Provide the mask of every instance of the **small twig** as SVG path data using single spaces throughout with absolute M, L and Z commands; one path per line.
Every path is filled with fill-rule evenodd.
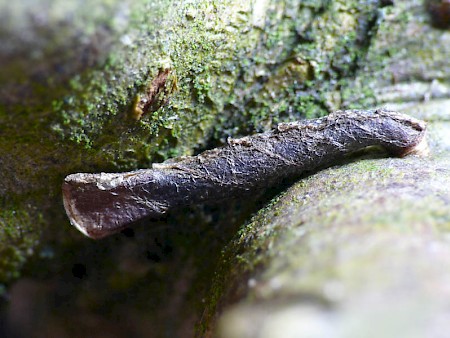
M 403 156 L 418 149 L 419 145 L 424 143 L 425 123 L 402 114 L 384 110 L 370 111 L 340 111 L 319 119 L 281 124 L 273 131 L 237 139 L 231 139 L 226 146 L 204 152 L 197 156 L 181 158 L 177 161 L 154 165 L 152 169 L 146 169 L 123 173 L 102 173 L 98 174 L 80 173 L 66 176 L 63 186 L 64 206 L 72 224 L 90 238 L 101 238 L 119 231 L 129 224 L 146 217 L 159 218 L 172 209 L 179 206 L 233 198 L 237 199 L 274 185 L 287 178 L 295 178 L 305 173 L 334 163 L 348 153 L 370 146 L 381 146 L 395 156 Z

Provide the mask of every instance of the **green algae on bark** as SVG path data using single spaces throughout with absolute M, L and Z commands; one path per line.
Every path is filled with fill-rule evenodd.
M 346 108 L 387 104 L 426 101 L 433 99 L 444 99 L 449 97 L 450 89 L 450 61 L 448 57 L 450 53 L 450 31 L 436 29 L 429 25 L 428 15 L 424 9 L 423 1 L 401 1 L 392 6 L 385 9 L 383 19 L 379 24 L 376 38 L 372 40 L 368 49 L 364 67 L 359 68 L 355 74 L 355 78 L 351 80 L 351 85 L 344 84 L 341 91 L 342 106 Z
M 236 128 L 242 134 L 255 130 L 260 131 L 277 123 L 298 119 L 299 115 L 308 118 L 318 117 L 341 107 L 341 90 L 352 90 L 352 80 L 356 70 L 362 65 L 371 40 L 375 35 L 384 2 L 304 1 L 299 4 L 293 0 L 285 3 L 269 3 L 265 25 L 261 26 L 262 32 L 255 48 L 255 55 L 245 58 L 241 58 L 242 72 L 237 81 L 233 92 L 225 107 L 224 115 L 220 117 L 221 130 L 225 129 L 231 136 Z
M 170 1 L 116 1 L 100 2 L 87 6 L 59 1 L 6 2 L 0 5 L 0 34 L 6 43 L 0 49 L 0 79 L 2 86 L 0 93 L 0 168 L 5 175 L 0 185 L 2 196 L 13 196 L 18 210 L 32 195 L 50 229 L 57 226 L 47 211 L 54 208 L 61 178 L 74 171 L 123 170 L 135 169 L 173 156 L 191 154 L 206 144 L 217 144 L 217 140 L 244 132 L 264 129 L 274 122 L 306 116 L 311 117 L 326 113 L 328 99 L 335 97 L 337 79 L 350 76 L 364 56 L 365 47 L 376 28 L 382 1 L 334 2 L 304 2 L 298 7 L 296 1 L 224 1 L 200 0 L 181 3 Z M 161 105 L 137 121 L 129 116 L 138 97 L 143 97 L 161 69 L 170 69 L 176 78 L 177 89 L 167 91 L 158 99 Z M 41 229 L 36 228 L 36 238 Z
M 35 254 L 33 249 L 39 241 L 40 232 L 36 231 L 36 225 L 43 225 L 42 221 L 36 211 L 27 209 L 23 210 L 0 202 L 1 209 L 0 214 L 0 243 L 3 243 L 0 247 L 0 283 L 12 280 L 19 277 L 21 267 L 27 260 L 27 259 Z
M 62 220 L 63 210 L 60 203 L 59 189 L 64 176 L 72 171 L 117 170 L 145 167 L 150 161 L 158 161 L 179 154 L 196 152 L 212 134 L 216 138 L 261 130 L 277 122 L 305 116 L 314 117 L 347 102 L 358 108 L 373 106 L 376 102 L 387 102 L 377 96 L 377 89 L 389 89 L 383 81 L 379 86 L 370 81 L 379 78 L 365 58 L 365 48 L 353 43 L 355 35 L 351 30 L 353 28 L 361 32 L 361 39 L 372 45 L 378 25 L 388 20 L 380 31 L 385 39 L 400 32 L 400 39 L 386 43 L 393 48 L 369 48 L 369 52 L 376 52 L 376 60 L 383 66 L 392 54 L 402 61 L 415 53 L 407 53 L 409 46 L 394 48 L 412 37 L 404 32 L 422 32 L 422 30 L 410 25 L 410 30 L 395 24 L 415 17 L 416 12 L 402 6 L 419 1 L 397 1 L 395 11 L 384 10 L 381 17 L 373 1 L 352 2 L 302 1 L 302 14 L 297 15 L 294 1 L 256 1 L 263 9 L 252 15 L 250 30 L 240 30 L 241 25 L 226 27 L 239 38 L 234 43 L 239 52 L 225 55 L 233 60 L 223 68 L 218 68 L 224 80 L 221 83 L 209 76 L 209 69 L 201 65 L 205 55 L 200 52 L 216 51 L 214 44 L 199 46 L 204 21 L 213 20 L 216 14 L 205 16 L 205 20 L 197 13 L 197 2 L 187 3 L 184 13 L 188 23 L 197 20 L 200 30 L 185 39 L 185 35 L 176 36 L 177 19 L 168 33 L 181 42 L 175 43 L 181 58 L 185 57 L 188 62 L 178 64 L 192 66 L 192 74 L 202 74 L 195 83 L 179 89 L 167 103 L 138 122 L 127 120 L 128 109 L 138 96 L 144 95 L 148 86 L 166 65 L 176 70 L 177 80 L 181 69 L 175 69 L 173 60 L 167 62 L 166 44 L 160 58 L 139 58 L 139 51 L 154 46 L 154 41 L 164 38 L 156 33 L 143 37 L 138 49 L 129 44 L 133 37 L 140 36 L 140 23 L 127 32 L 127 18 L 132 18 L 136 24 L 146 20 L 151 11 L 163 19 L 166 14 L 158 5 L 143 14 L 141 11 L 130 11 L 126 1 L 119 9 L 108 12 L 106 22 L 113 18 L 124 24 L 113 43 L 103 34 L 112 28 L 100 20 L 88 25 L 93 38 L 67 39 L 63 51 L 84 57 L 75 60 L 86 60 L 87 68 L 76 68 L 73 73 L 63 71 L 68 76 L 58 79 L 62 65 L 73 65 L 71 62 L 52 62 L 55 72 L 43 72 L 46 68 L 36 60 L 50 59 L 40 48 L 42 37 L 29 57 L 38 72 L 18 76 L 13 70 L 19 67 L 2 67 L 0 72 L 12 70 L 5 79 L 19 79 L 21 81 L 50 79 L 33 88 L 32 95 L 20 91 L 8 107 L 0 107 L 0 166 L 6 174 L 15 173 L 0 185 L 0 192 L 9 198 L 14 190 L 14 202 L 10 202 L 2 214 L 13 232 L 19 224 L 23 230 L 31 226 L 33 233 L 22 237 L 18 231 L 13 235 L 19 241 L 13 243 L 20 248 L 20 253 L 4 257 L 19 257 L 4 275 L 9 281 L 16 277 L 27 255 L 37 256 L 33 251 L 36 246 L 28 239 L 38 237 L 41 226 L 34 221 L 39 218 L 23 206 L 29 203 L 43 211 L 43 225 L 51 229 L 52 238 L 46 256 L 54 250 L 53 258 L 46 261 L 38 260 L 32 267 L 40 272 L 31 272 L 27 269 L 25 282 L 30 281 L 47 290 L 41 304 L 36 299 L 24 310 L 39 309 L 33 317 L 38 323 L 27 336 L 40 333 L 42 336 L 52 336 L 55 323 L 58 334 L 70 332 L 74 335 L 98 335 L 110 334 L 144 336 L 148 328 L 157 335 L 160 332 L 173 336 L 191 335 L 193 323 L 204 308 L 204 304 L 219 298 L 223 289 L 217 287 L 211 300 L 202 292 L 207 289 L 210 277 L 205 266 L 211 266 L 224 241 L 217 240 L 225 232 L 233 233 L 233 224 L 241 224 L 243 216 L 226 218 L 223 213 L 203 218 L 193 216 L 188 210 L 176 225 L 202 224 L 194 233 L 179 233 L 166 239 L 137 227 L 135 232 L 105 240 L 108 242 L 89 244 L 71 231 L 67 221 Z M 442 266 L 446 266 L 447 244 L 434 241 L 435 237 L 427 237 L 431 233 L 424 230 L 423 246 L 416 246 L 422 242 L 415 236 L 410 244 L 410 255 L 405 257 L 405 267 L 409 269 L 411 256 L 417 251 L 431 254 L 422 256 L 417 265 L 430 267 L 429 289 L 436 289 L 434 282 L 443 275 Z M 447 73 L 448 60 L 441 57 L 447 54 L 438 52 L 447 46 L 440 42 L 447 40 L 442 31 L 439 36 L 425 29 L 431 35 L 414 36 L 418 46 L 427 46 L 427 57 L 417 67 L 426 71 L 431 62 L 438 66 L 428 79 L 436 75 L 437 85 L 429 86 L 433 90 L 422 92 L 425 99 L 432 97 Z M 393 169 L 380 166 L 380 161 L 361 161 L 356 172 L 364 177 L 366 171 L 371 173 L 366 184 L 373 184 L 393 173 Z M 289 50 L 288 44 L 302 42 L 299 58 L 289 59 L 283 65 L 273 64 L 279 54 L 268 54 L 274 48 Z M 204 109 L 208 112 L 218 107 L 215 117 L 208 116 L 204 123 L 184 124 L 180 117 L 188 119 L 191 109 Z M 267 242 L 267 248 L 275 247 L 273 237 L 280 229 L 264 229 L 258 232 L 253 222 L 254 232 Z M 239 263 L 258 269 L 258 264 L 264 264 L 265 256 L 255 255 L 261 260 L 251 260 L 241 250 L 237 258 Z M 437 208 L 429 214 L 445 223 L 448 221 L 447 213 L 435 200 L 424 200 Z M 248 84 L 253 86 L 250 92 L 238 91 L 235 99 L 233 95 L 214 96 L 219 85 L 225 93 L 233 93 L 233 88 L 245 89 L 245 84 L 238 84 L 248 79 Z M 67 16 L 67 31 L 78 34 L 80 29 L 72 29 L 70 17 L 79 17 L 67 1 L 59 3 L 75 15 Z M 28 24 L 34 21 L 42 25 L 45 21 L 45 10 L 31 20 L 28 17 L 20 17 L 17 23 Z M 398 247 L 398 237 L 393 237 L 393 240 L 379 241 L 379 248 L 393 250 Z M 325 288 L 327 295 L 340 296 L 340 283 L 328 283 Z M 318 293 L 309 292 L 304 297 L 328 307 L 329 298 L 310 296 Z M 287 312 L 297 319 L 309 314 L 310 323 L 317 323 L 309 311 Z M 191 105 L 183 106 L 182 91 L 192 89 Z M 436 175 L 450 167 L 444 149 L 439 156 L 446 159 L 434 174 Z M 340 56 L 335 63 L 344 71 L 328 71 L 333 55 Z M 449 127 L 431 125 L 431 129 L 447 137 Z M 320 15 L 314 35 L 301 34 L 313 30 L 309 27 L 315 16 Z M 283 214 L 283 208 L 278 208 L 270 215 L 266 210 L 260 214 L 267 218 Z M 381 69 L 389 85 L 390 70 L 399 68 L 394 63 L 391 68 Z M 72 267 L 86 267 L 86 275 L 72 273 Z M 386 265 L 392 264 L 396 251 L 388 251 Z M 371 266 L 370 252 L 361 258 L 365 266 Z M 237 13 L 245 26 L 250 12 Z M 369 31 L 362 28 L 371 21 L 364 19 L 378 18 Z M 262 107 L 260 114 L 257 108 L 247 115 L 245 105 Z M 297 17 L 293 35 L 284 29 L 294 27 L 288 22 Z M 25 304 L 20 301 L 29 299 L 11 297 L 12 305 Z M 95 4 L 83 7 L 87 15 L 97 12 L 92 8 Z M 27 0 L 19 2 L 25 7 L 42 2 Z M 237 287 L 252 287 L 259 281 L 250 279 L 248 283 Z M 339 48 L 321 49 L 336 40 Z M 329 187 L 341 185 L 337 177 L 329 182 Z M 126 75 L 117 80 L 113 75 L 130 73 L 131 85 Z M 359 176 L 350 177 L 348 172 L 342 176 L 357 183 Z M 293 89 L 288 89 L 290 77 L 297 79 Z M 307 82 L 303 88 L 302 79 L 312 80 L 317 70 L 316 82 Z M 204 283 L 191 284 L 189 277 L 201 279 Z M 15 211 L 24 210 L 29 216 L 19 212 L 15 218 L 9 217 Z M 330 29 L 326 27 L 327 18 L 336 24 Z M 314 246 L 316 254 L 328 245 Z M 302 196 L 294 195 L 292 201 L 302 202 Z M 427 23 L 419 16 L 415 23 L 421 25 Z M 243 237 L 240 241 L 252 245 L 251 235 L 247 241 Z M 144 31 L 153 31 L 152 20 Z M 356 84 L 350 74 L 357 70 Z M 386 302 L 381 307 L 380 313 L 386 313 Z M 28 196 L 31 194 L 37 199 L 28 203 Z M 251 318 L 248 312 L 243 312 L 241 318 Z M 279 105 L 276 96 L 286 98 Z M 274 69 L 276 75 L 265 82 Z M 86 121 L 77 121 L 76 117 L 87 117 Z M 191 132 L 195 140 L 186 142 Z M 348 21 L 348 16 L 356 16 L 359 19 Z M 403 292 L 395 290 L 393 299 Z M 58 217 L 49 216 L 50 208 Z M 359 306 L 358 310 L 371 308 L 370 306 Z M 289 108 L 292 101 L 298 110 Z M 94 64 L 96 73 L 89 75 Z M 123 53 L 128 64 L 122 64 Z M 186 115 L 172 113 L 177 109 Z M 90 138 L 83 134 L 85 126 Z M 70 86 L 66 86 L 65 79 L 70 79 Z M 368 316 L 373 325 L 375 316 Z M 423 207 L 415 203 L 416 211 Z M 203 312 L 206 321 L 210 313 Z M 13 286 L 23 285 L 24 279 Z M 91 58 L 99 53 L 93 64 Z M 305 199 L 311 208 L 312 200 Z M 418 324 L 424 317 L 416 317 Z M 100 78 L 106 73 L 106 82 Z M 45 95 L 45 101 L 36 100 Z M 418 104 L 412 101 L 413 110 Z M 54 195 L 48 199 L 49 190 Z M 315 63 L 316 58 L 325 62 Z M 86 20 L 79 21 L 85 27 Z M 221 38 L 215 44 L 222 45 Z M 418 69 L 410 66 L 402 69 Z M 142 6 L 134 0 L 133 5 Z M 271 302 L 268 309 L 275 308 Z M 80 2 L 71 2 L 72 7 Z M 414 74 L 405 75 L 414 79 Z M 244 237 L 247 229 L 241 230 Z M 428 48 L 437 50 L 430 53 Z M 333 14 L 327 11 L 338 10 Z M 396 171 L 401 176 L 405 173 Z

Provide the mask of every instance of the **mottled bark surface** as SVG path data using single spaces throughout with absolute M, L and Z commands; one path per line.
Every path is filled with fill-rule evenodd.
M 121 171 L 148 167 L 153 163 L 178 155 L 189 155 L 200 149 L 219 144 L 226 138 L 264 130 L 276 122 L 326 114 L 328 107 L 337 108 L 328 99 L 347 86 L 343 82 L 354 75 L 358 63 L 364 56 L 380 15 L 381 1 L 306 1 L 224 1 L 198 0 L 190 2 L 160 1 L 109 1 L 86 5 L 78 1 L 28 1 L 0 3 L 2 45 L 0 49 L 0 170 L 2 174 L 0 185 L 0 253 L 0 280 L 6 283 L 19 275 L 20 268 L 36 250 L 43 234 L 57 241 L 67 236 L 66 221 L 60 200 L 60 185 L 65 175 L 76 172 Z
M 225 274 L 217 278 L 217 287 L 222 290 L 218 309 L 226 309 L 219 322 L 218 333 L 220 337 L 359 337 L 367 336 L 382 337 L 444 337 L 450 325 L 443 318 L 447 318 L 450 299 L 448 288 L 450 257 L 448 236 L 450 229 L 450 144 L 447 136 L 450 129 L 448 122 L 433 122 L 430 127 L 431 155 L 426 158 L 415 156 L 402 159 L 366 158 L 343 166 L 329 168 L 299 182 L 282 194 L 252 220 L 232 243 L 225 255 L 229 260 L 223 262 Z M 238 305 L 226 307 L 227 302 L 235 303 L 239 299 Z
M 361 161 L 327 169 L 295 184 L 256 216 L 227 247 L 214 288 L 211 317 L 218 319 L 218 326 L 205 325 L 220 337 L 359 337 L 363 336 L 386 337 L 444 337 L 449 329 L 447 320 L 450 297 L 448 290 L 450 258 L 448 238 L 450 222 L 450 127 L 449 122 L 450 113 L 449 86 L 450 82 L 449 31 L 434 29 L 426 24 L 428 18 L 421 2 L 398 2 L 387 14 L 368 53 L 369 63 L 359 71 L 355 83 L 370 101 L 383 104 L 429 121 L 429 142 L 432 150 L 428 157 L 410 157 L 403 159 L 389 159 L 366 157 Z
M 188 1 L 114 1 L 89 3 L 41 0 L 0 3 L 0 172 L 0 284 L 1 298 L 0 335 L 13 334 L 19 337 L 39 336 L 172 337 L 212 331 L 224 305 L 238 299 L 226 295 L 252 296 L 234 289 L 244 289 L 264 279 L 249 279 L 245 266 L 224 263 L 220 256 L 224 247 L 234 248 L 236 232 L 262 204 L 242 203 L 186 208 L 149 228 L 148 223 L 101 241 L 89 241 L 70 227 L 62 206 L 60 188 L 64 177 L 70 173 L 135 170 L 177 155 L 190 155 L 223 143 L 227 138 L 268 130 L 277 123 L 319 116 L 337 109 L 373 108 L 381 104 L 430 121 L 448 121 L 449 75 L 449 32 L 432 28 L 421 1 L 397 1 L 393 7 L 382 8 L 388 1 Z M 369 185 L 381 181 L 379 200 L 383 201 L 384 167 L 392 163 L 392 190 L 407 191 L 402 180 L 417 177 L 400 172 L 401 165 L 423 174 L 416 181 L 432 185 L 433 180 L 425 181 L 427 167 L 445 174 L 447 150 L 446 122 L 431 124 L 432 142 L 442 162 L 412 159 L 368 162 L 337 168 L 334 185 L 356 176 Z M 412 200 L 414 213 L 425 204 L 427 225 L 448 221 L 445 190 L 438 201 L 427 197 L 426 191 L 437 191 L 435 184 Z M 427 230 L 419 250 L 409 250 L 409 260 L 398 251 L 391 251 L 389 263 L 413 271 L 423 265 L 412 265 L 414 252 L 424 253 L 436 239 L 438 253 L 446 232 Z M 232 263 L 243 257 L 255 257 L 254 263 L 270 274 L 273 260 L 264 260 L 274 252 L 252 256 L 251 247 L 237 245 L 240 255 L 231 249 L 225 259 Z M 324 268 L 340 262 L 314 259 L 305 262 L 311 277 L 330 273 Z M 399 276 L 398 290 L 404 290 L 413 299 L 433 299 L 427 289 L 407 289 Z M 214 276 L 233 276 L 233 271 L 243 271 L 245 275 L 225 285 L 212 282 Z M 319 293 L 300 287 L 289 294 L 290 301 L 303 294 L 315 296 Z M 388 205 L 398 207 L 408 219 L 412 204 L 400 204 L 401 197 Z M 438 286 L 444 277 L 430 267 L 428 280 Z M 357 204 L 345 216 L 369 214 L 367 210 Z M 373 290 L 380 287 L 375 278 L 384 271 L 373 269 Z M 380 266 L 373 254 L 363 266 Z M 270 230 L 270 221 L 250 224 Z M 336 200 L 324 205 L 332 207 L 343 196 L 336 193 Z M 318 174 L 305 181 L 312 187 Z M 354 241 L 371 244 L 355 234 Z M 347 274 L 355 285 L 360 278 Z M 276 263 L 290 266 L 287 260 L 279 259 Z M 369 221 L 364 227 L 373 238 Z M 390 248 L 397 248 L 401 235 Z M 353 242 L 351 230 L 346 240 Z M 259 300 L 270 304 L 270 297 Z M 446 253 L 440 259 L 446 265 Z M 327 216 L 326 207 L 319 215 Z M 312 285 L 325 285 L 319 280 Z M 348 244 L 342 240 L 339 248 Z

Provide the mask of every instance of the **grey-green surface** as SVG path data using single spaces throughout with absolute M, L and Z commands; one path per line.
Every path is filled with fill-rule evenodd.
M 219 318 L 214 332 L 221 337 L 444 337 L 449 328 L 446 321 L 450 300 L 448 289 L 450 261 L 449 243 L 450 217 L 450 153 L 449 46 L 450 32 L 429 27 L 422 2 L 398 2 L 388 10 L 368 53 L 369 63 L 359 70 L 354 84 L 364 93 L 370 89 L 373 102 L 428 120 L 430 154 L 425 157 L 413 156 L 400 159 L 364 155 L 359 161 L 333 167 L 312 175 L 291 187 L 252 219 L 229 245 L 223 256 L 222 265 L 212 291 L 212 318 Z
M 66 174 L 78 171 L 115 171 L 139 168 L 175 155 L 190 154 L 219 144 L 228 137 L 264 130 L 277 122 L 322 115 L 335 108 L 372 108 L 380 103 L 437 122 L 431 126 L 433 154 L 429 159 L 380 160 L 369 159 L 312 176 L 295 188 L 322 187 L 335 192 L 336 201 L 318 198 L 325 205 L 315 205 L 329 225 L 349 215 L 330 211 L 343 201 L 352 216 L 379 222 L 373 230 L 368 224 L 360 229 L 374 236 L 373 255 L 365 255 L 366 264 L 353 266 L 383 265 L 375 260 L 376 243 L 396 244 L 397 232 L 384 228 L 382 216 L 370 215 L 354 190 L 350 194 L 356 206 L 332 189 L 345 189 L 342 182 L 365 181 L 367 186 L 390 187 L 390 192 L 398 192 L 391 182 L 405 164 L 410 172 L 406 187 L 415 187 L 415 169 L 430 183 L 432 174 L 425 168 L 447 166 L 448 138 L 447 129 L 449 97 L 448 31 L 431 29 L 421 1 L 397 1 L 394 7 L 381 9 L 378 1 L 194 1 L 110 1 L 94 2 L 44 0 L 0 3 L 0 173 L 0 238 L 1 324 L 7 323 L 20 335 L 72 337 L 89 334 L 110 337 L 183 336 L 212 331 L 223 308 L 214 305 L 234 303 L 236 294 L 245 298 L 248 285 L 254 290 L 261 276 L 283 275 L 290 302 L 278 301 L 278 309 L 296 317 L 298 310 L 321 323 L 323 306 L 331 308 L 326 297 L 315 299 L 321 284 L 320 274 L 333 276 L 333 271 L 324 269 L 327 259 L 309 260 L 305 271 L 314 271 L 298 285 L 289 268 L 307 256 L 307 249 L 294 248 L 293 255 L 283 254 L 283 231 L 295 233 L 292 243 L 301 237 L 296 231 L 314 234 L 317 251 L 332 241 L 325 228 L 298 227 L 298 223 L 270 231 L 270 220 L 262 223 L 260 215 L 276 215 L 276 200 L 231 242 L 237 229 L 259 205 L 223 206 L 183 210 L 165 222 L 142 224 L 132 232 L 97 242 L 87 240 L 70 227 L 61 205 L 60 184 Z M 132 114 L 136 100 L 143 95 L 161 69 L 171 69 L 170 88 L 159 99 L 168 103 L 136 120 Z M 433 225 L 448 221 L 448 214 L 441 212 L 442 202 L 420 197 L 405 206 L 414 206 L 412 217 L 424 204 Z M 335 268 L 336 281 L 325 294 L 346 295 L 338 290 L 349 283 L 358 292 L 358 278 L 351 282 L 351 257 Z M 278 299 L 268 283 L 266 296 L 247 304 L 257 317 L 265 319 L 264 303 L 275 309 L 271 301 Z M 412 275 L 426 264 L 411 265 L 401 249 L 391 244 L 390 263 L 412 269 Z M 272 251 L 252 251 L 261 243 L 252 239 L 251 233 L 262 233 L 262 240 L 279 245 L 279 260 Z M 442 249 L 444 228 L 439 226 L 423 238 L 424 247 L 437 240 L 437 252 Z M 357 243 L 361 237 L 355 226 L 343 235 L 335 234 L 339 244 Z M 313 295 L 310 308 L 298 307 L 296 295 Z M 227 286 L 216 281 L 223 276 L 233 276 L 238 271 L 248 271 Z M 438 285 L 444 276 L 432 269 L 427 280 Z M 413 297 L 425 289 L 420 281 L 415 289 L 403 288 Z M 404 228 L 405 238 L 414 237 L 421 227 Z M 333 264 L 337 246 L 323 249 Z M 390 282 L 378 284 L 374 278 L 373 289 L 390 290 Z M 356 301 L 340 314 L 346 319 L 354 307 L 363 304 Z M 231 249 L 243 241 L 250 244 L 237 253 Z M 220 259 L 223 247 L 227 246 L 226 257 L 232 265 Z M 294 205 L 306 207 L 300 192 Z M 430 295 L 430 309 L 441 309 Z M 253 306 L 257 301 L 264 305 L 258 311 Z M 409 190 L 399 184 L 398 194 Z M 244 309 L 241 317 L 253 318 Z M 405 279 L 398 277 L 400 291 Z M 447 255 L 439 256 L 444 267 Z M 249 292 L 249 299 L 262 296 Z M 409 214 L 398 217 L 403 222 Z M 431 188 L 444 189 L 442 184 Z
M 431 153 L 427 158 L 412 156 L 402 159 L 365 158 L 353 163 L 327 169 L 303 180 L 289 189 L 257 216 L 243 229 L 230 250 L 232 278 L 224 280 L 225 290 L 234 289 L 233 280 L 245 288 L 243 301 L 226 311 L 220 322 L 220 335 L 224 337 L 424 337 L 440 337 L 440 330 L 445 332 L 448 324 L 441 320 L 447 316 L 450 297 L 447 287 L 450 264 L 449 236 L 450 232 L 450 154 L 448 139 L 449 123 L 430 123 Z
M 2 176 L 0 183 L 0 222 L 3 226 L 0 232 L 0 281 L 8 282 L 18 276 L 21 266 L 33 255 L 42 235 L 54 234 L 58 241 L 70 231 L 61 206 L 60 185 L 65 175 L 75 172 L 120 171 L 141 168 L 173 156 L 191 154 L 199 149 L 219 144 L 230 136 L 262 130 L 278 121 L 325 114 L 328 108 L 339 106 L 328 99 L 347 86 L 341 83 L 352 76 L 368 45 L 379 14 L 377 1 L 304 1 L 224 1 L 202 0 L 181 2 L 173 1 L 101 1 L 92 3 L 76 1 L 41 0 L 0 3 L 0 63 L 0 169 Z M 150 111 L 137 121 L 133 113 L 136 101 L 143 97 L 159 73 L 165 70 L 171 70 L 166 88 L 161 88 L 157 101 L 167 103 Z

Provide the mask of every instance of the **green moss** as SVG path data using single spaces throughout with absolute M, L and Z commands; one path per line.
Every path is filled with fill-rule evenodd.
M 52 130 L 63 138 L 78 144 L 80 148 L 99 149 L 104 160 L 123 169 L 135 167 L 137 163 L 143 166 L 156 159 L 160 160 L 174 154 L 187 154 L 208 136 L 212 123 L 223 105 L 224 97 L 228 94 L 237 72 L 227 73 L 223 70 L 236 68 L 231 65 L 236 52 L 246 40 L 238 39 L 239 30 L 228 29 L 235 19 L 242 23 L 249 11 L 244 7 L 238 14 L 232 13 L 225 15 L 221 13 L 235 6 L 232 1 L 225 3 L 205 2 L 196 7 L 179 5 L 168 7 L 162 1 L 135 7 L 140 16 L 133 16 L 133 21 L 128 30 L 133 33 L 138 26 L 141 33 L 134 37 L 134 48 L 139 48 L 140 54 L 136 60 L 130 59 L 133 55 L 123 48 L 114 49 L 108 57 L 105 65 L 99 69 L 77 76 L 70 81 L 70 93 L 52 104 L 58 108 L 61 116 L 60 123 L 52 123 Z M 170 63 L 179 80 L 177 84 L 178 88 L 169 99 L 169 103 L 150 116 L 145 116 L 138 122 L 126 119 L 136 97 L 143 91 L 156 75 L 162 61 Z M 122 157 L 127 149 L 136 149 L 134 155 L 136 159 L 128 163 L 127 157 Z M 172 138 L 171 147 L 161 147 L 161 138 Z M 113 144 L 105 154 L 104 144 Z M 157 34 L 159 38 L 149 39 L 148 34 Z M 139 70 L 130 74 L 130 69 Z M 114 138 L 121 139 L 114 143 Z
M 34 250 L 39 239 L 39 232 L 37 228 L 42 225 L 42 220 L 33 213 L 28 210 L 21 209 L 17 207 L 9 208 L 3 205 L 0 214 L 0 243 L 2 244 L 0 247 L 0 283 L 6 283 L 19 276 L 22 267 L 26 262 L 28 258 L 34 255 Z
M 36 66 L 43 81 L 28 81 L 37 77 L 25 56 L 12 61 L 0 74 L 1 83 L 14 79 L 27 84 L 25 101 L 15 100 L 17 93 L 9 93 L 8 102 L 0 105 L 1 132 L 0 149 L 3 155 L 0 165 L 5 174 L 0 191 L 18 203 L 1 210 L 24 210 L 20 217 L 7 214 L 1 216 L 7 230 L 0 240 L 0 250 L 7 258 L 0 269 L 6 278 L 12 278 L 35 247 L 41 231 L 35 214 L 26 212 L 30 195 L 43 216 L 43 220 L 53 236 L 58 236 L 61 223 L 68 225 L 60 200 L 60 185 L 65 175 L 77 171 L 116 171 L 147 167 L 151 163 L 175 156 L 188 154 L 220 141 L 225 137 L 269 128 L 273 123 L 326 114 L 332 108 L 340 106 L 339 91 L 342 86 L 349 86 L 356 67 L 365 54 L 361 44 L 378 14 L 376 1 L 350 2 L 306 1 L 267 2 L 258 15 L 248 4 L 235 0 L 179 3 L 161 1 L 126 2 L 124 12 L 117 2 L 109 1 L 103 13 L 101 5 L 64 8 L 63 4 L 55 5 L 61 11 L 60 18 L 69 17 L 64 30 L 57 25 L 47 27 L 49 38 L 32 47 L 42 55 Z M 169 67 L 176 76 L 177 89 L 167 93 L 167 103 L 137 120 L 130 117 L 138 97 L 144 97 L 148 88 L 163 67 Z M 254 233 L 263 241 L 261 246 L 270 246 L 279 228 Z M 112 272 L 111 283 L 119 287 L 134 285 L 135 279 L 120 278 Z M 255 264 L 248 257 L 242 256 L 239 264 Z M 15 233 L 13 229 L 27 229 L 27 236 Z M 279 217 L 283 211 L 282 207 L 273 214 L 265 217 Z M 241 243 L 248 241 L 249 232 L 244 232 Z M 199 252 L 184 246 L 192 256 Z
M 27 105 L 25 123 L 35 123 L 33 128 L 27 125 L 21 130 L 15 127 L 15 120 L 9 120 L 14 134 L 7 135 L 18 143 L 38 139 L 51 141 L 43 149 L 48 149 L 55 144 L 55 136 L 71 148 L 71 158 L 87 157 L 83 162 L 90 162 L 90 168 L 123 170 L 148 166 L 149 162 L 162 160 L 170 156 L 189 154 L 210 137 L 212 129 L 216 129 L 216 137 L 221 139 L 224 134 L 236 134 L 234 126 L 239 125 L 239 132 L 264 129 L 274 122 L 323 115 L 328 111 L 328 106 L 338 107 L 338 100 L 331 104 L 327 93 L 335 93 L 339 78 L 351 76 L 356 63 L 364 53 L 357 41 L 362 33 L 346 13 L 360 13 L 359 21 L 370 22 L 376 15 L 376 6 L 363 3 L 345 7 L 343 3 L 302 4 L 299 9 L 293 1 L 269 11 L 261 33 L 251 28 L 250 9 L 240 3 L 238 11 L 227 13 L 237 5 L 230 0 L 226 3 L 204 2 L 194 8 L 188 4 L 167 7 L 164 1 L 148 4 L 136 3 L 131 7 L 127 25 L 112 36 L 110 44 L 102 51 L 96 67 L 78 72 L 68 80 L 69 86 L 53 81 L 48 99 L 39 107 Z M 162 62 L 169 63 L 178 79 L 178 90 L 172 93 L 168 104 L 137 121 L 128 118 L 135 101 L 157 74 Z M 96 22 L 103 22 L 108 27 L 112 26 L 116 16 L 94 16 Z M 69 164 L 75 170 L 80 167 L 80 162 L 71 160 Z M 309 20 L 298 27 L 298 18 Z M 36 111 L 44 117 L 38 120 L 34 119 Z M 253 43 L 257 46 L 250 56 L 249 51 Z M 49 152 L 38 150 L 32 157 Z M 47 86 L 41 86 L 40 91 L 49 91 Z M 348 25 L 338 25 L 344 18 Z M 331 63 L 340 70 L 330 70 Z M 280 60 L 278 64 L 273 65 L 273 60 Z M 94 34 L 88 30 L 85 35 Z
M 256 130 L 263 130 L 280 121 L 294 120 L 305 117 L 310 118 L 320 116 L 341 107 L 342 93 L 346 96 L 354 91 L 352 83 L 356 71 L 365 58 L 373 31 L 376 27 L 376 19 L 378 15 L 377 4 L 372 2 L 332 2 L 302 3 L 298 8 L 298 2 L 288 1 L 282 6 L 273 8 L 267 15 L 260 42 L 256 45 L 256 52 L 250 57 L 243 55 L 239 57 L 243 73 L 236 84 L 233 94 L 227 102 L 224 113 L 228 115 L 220 121 L 220 129 L 238 130 L 242 134 Z
M 356 72 L 355 78 L 348 83 L 342 83 L 342 106 L 346 108 L 356 108 L 381 105 L 395 102 L 402 103 L 413 100 L 418 101 L 423 100 L 421 94 L 414 94 L 414 84 L 422 84 L 430 79 L 438 79 L 444 82 L 448 82 L 449 65 L 446 56 L 449 52 L 448 44 L 442 44 L 441 33 L 429 27 L 427 23 L 429 19 L 427 14 L 423 7 L 411 2 L 402 2 L 391 7 L 383 8 L 383 14 L 384 20 L 380 21 L 377 31 L 377 39 L 373 41 L 368 49 L 364 67 L 360 67 Z M 399 93 L 393 87 L 401 85 L 410 85 L 410 89 L 403 88 Z M 426 36 L 426 39 L 417 39 L 417 35 Z M 392 85 L 393 89 L 389 90 Z

